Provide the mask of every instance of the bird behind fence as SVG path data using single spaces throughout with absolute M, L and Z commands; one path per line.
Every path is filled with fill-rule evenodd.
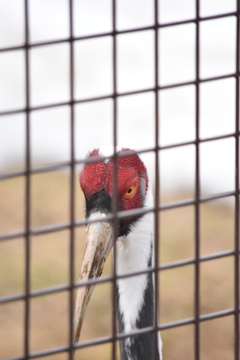
M 96 148 L 89 155 L 88 159 L 96 161 L 86 163 L 80 175 L 79 182 L 85 197 L 86 211 L 86 217 L 92 222 L 87 225 L 87 242 L 80 274 L 80 281 L 86 281 L 92 278 L 96 278 L 101 275 L 105 262 L 113 247 L 116 246 L 116 275 L 123 275 L 129 273 L 146 270 L 152 266 L 153 252 L 153 213 L 149 212 L 138 215 L 132 215 L 125 218 L 118 219 L 115 232 L 112 222 L 106 219 L 106 215 L 111 214 L 113 207 L 113 193 L 117 201 L 116 211 L 134 210 L 144 208 L 153 207 L 153 198 L 147 170 L 137 153 L 129 149 L 123 149 L 117 153 L 116 164 L 115 168 L 113 158 L 107 161 L 99 160 L 98 157 L 102 155 Z M 154 320 L 156 308 L 154 301 L 154 276 L 152 272 L 116 280 L 116 292 L 119 332 L 126 334 L 148 327 L 154 326 Z M 122 360 L 145 360 L 162 359 L 162 342 L 159 334 L 156 347 L 155 345 L 156 335 L 152 332 L 144 334 L 130 336 L 120 340 L 120 352 Z M 88 303 L 95 285 L 88 285 L 79 288 L 76 302 L 74 323 L 75 327 L 75 342 L 79 341 L 82 324 Z M 115 190 L 114 183 L 114 176 L 116 170 L 117 185 Z M 114 233 L 118 233 L 116 243 L 114 239 Z

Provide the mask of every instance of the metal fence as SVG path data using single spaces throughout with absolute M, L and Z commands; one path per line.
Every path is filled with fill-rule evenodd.
M 200 17 L 200 0 L 195 0 L 196 18 L 177 22 L 160 24 L 158 18 L 159 8 L 159 1 L 154 0 L 154 25 L 146 27 L 116 31 L 116 1 L 112 0 L 112 31 L 88 36 L 74 37 L 73 30 L 73 0 L 69 0 L 69 37 L 61 40 L 36 43 L 29 43 L 29 1 L 24 0 L 25 34 L 25 44 L 21 46 L 9 47 L 0 49 L 0 54 L 20 49 L 24 50 L 25 56 L 25 107 L 0 113 L 0 121 L 2 116 L 20 113 L 24 113 L 26 118 L 25 125 L 26 142 L 25 165 L 25 170 L 0 174 L 0 181 L 20 176 L 25 178 L 25 226 L 24 231 L 4 234 L 0 234 L 0 241 L 10 241 L 21 237 L 25 238 L 25 288 L 22 294 L 5 296 L 0 298 L 0 305 L 12 302 L 24 301 L 24 355 L 13 358 L 16 360 L 36 358 L 65 352 L 69 354 L 69 359 L 73 358 L 72 350 L 104 343 L 112 342 L 112 359 L 117 359 L 116 351 L 117 341 L 125 336 L 118 334 L 115 313 L 115 296 L 113 290 L 112 299 L 112 335 L 106 338 L 102 338 L 76 344 L 72 344 L 73 334 L 73 323 L 74 291 L 81 285 L 74 281 L 74 255 L 75 251 L 74 240 L 74 232 L 77 227 L 87 224 L 87 220 L 75 221 L 75 196 L 74 185 L 76 180 L 75 165 L 83 163 L 87 160 L 76 161 L 74 151 L 74 133 L 75 129 L 74 108 L 76 104 L 109 98 L 113 100 L 113 143 L 117 146 L 117 124 L 118 120 L 117 99 L 122 96 L 151 92 L 155 94 L 155 147 L 141 150 L 137 153 L 155 152 L 155 205 L 152 210 L 155 216 L 155 260 L 154 267 L 156 304 L 158 303 L 159 291 L 159 272 L 168 269 L 178 268 L 191 263 L 194 267 L 194 317 L 160 325 L 156 316 L 154 328 L 145 328 L 141 333 L 154 332 L 157 337 L 157 332 L 190 324 L 194 324 L 194 360 L 200 359 L 200 324 L 204 321 L 229 316 L 234 316 L 234 360 L 239 359 L 239 134 L 239 17 L 239 0 L 236 11 L 207 17 Z M 70 101 L 34 107 L 30 106 L 30 80 L 29 51 L 33 48 L 60 43 L 69 43 L 70 73 L 69 79 L 70 87 Z M 31 153 L 30 144 L 30 113 L 43 109 L 69 105 L 71 113 L 71 161 L 55 165 L 32 168 L 30 160 Z M 105 36 L 111 36 L 113 43 L 112 59 L 113 63 L 113 93 L 109 96 L 94 97 L 83 100 L 76 100 L 74 94 L 74 42 Z M 67 228 L 70 232 L 70 243 L 69 280 L 68 284 L 34 291 L 30 290 L 30 236 L 59 231 Z M 117 37 L 121 34 L 135 33 L 148 30 L 154 31 L 154 56 L 155 86 L 151 88 L 122 93 L 117 93 Z M 30 305 L 31 299 L 44 295 L 65 291 L 69 292 L 69 341 L 66 346 L 30 353 Z M 69 209 L 70 219 L 69 223 L 38 228 L 31 228 L 30 218 L 31 210 L 31 178 L 33 174 L 45 173 L 66 168 L 70 168 L 70 200 Z M 195 51 L 195 80 L 187 82 L 163 86 L 159 86 L 159 30 L 165 27 L 181 26 L 185 24 L 194 24 L 196 28 Z M 200 79 L 200 24 L 206 21 L 229 17 L 236 17 L 236 69 L 234 73 L 204 79 Z M 195 140 L 167 146 L 159 146 L 159 124 L 161 120 L 159 114 L 160 103 L 158 95 L 161 90 L 178 87 L 192 85 L 196 88 Z M 236 117 L 234 133 L 204 139 L 200 139 L 200 83 L 216 80 L 226 79 L 235 78 L 236 86 Z M 194 199 L 159 205 L 161 177 L 159 166 L 159 155 L 161 151 L 173 148 L 179 148 L 186 145 L 193 145 L 195 149 L 195 195 Z M 184 207 L 191 204 L 194 208 L 195 234 L 195 256 L 190 259 L 159 265 L 159 244 L 160 224 L 158 215 L 162 210 Z M 202 197 L 200 190 L 200 143 L 232 138 L 235 142 L 235 191 Z M 235 238 L 234 249 L 205 256 L 200 256 L 200 206 L 203 202 L 233 196 L 235 200 Z M 234 308 L 203 315 L 200 314 L 200 266 L 203 261 L 218 259 L 225 257 L 234 257 Z M 111 276 L 97 279 L 96 284 L 110 281 L 116 284 L 116 268 Z M 117 211 L 116 198 L 114 199 L 113 214 L 108 217 L 116 221 L 121 215 Z M 133 273 L 128 276 L 138 275 Z M 116 158 L 116 150 L 113 157 Z

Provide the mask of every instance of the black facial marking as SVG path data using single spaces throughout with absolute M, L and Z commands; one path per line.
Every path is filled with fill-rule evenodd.
M 108 214 L 111 213 L 111 198 L 109 194 L 103 189 L 101 189 L 93 194 L 90 198 L 85 197 L 86 203 L 86 217 L 89 217 L 92 213 L 100 211 L 98 212 L 100 212 Z
M 133 226 L 135 226 L 137 222 L 141 219 L 143 215 L 138 215 L 140 216 L 135 216 L 130 219 L 120 219 L 119 224 L 119 237 L 122 236 L 127 236 L 131 231 Z

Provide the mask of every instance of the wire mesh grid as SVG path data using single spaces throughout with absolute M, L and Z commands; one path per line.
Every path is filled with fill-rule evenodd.
M 159 273 L 165 270 L 177 268 L 188 265 L 194 265 L 194 317 L 188 318 L 159 325 L 158 312 L 155 310 L 155 325 L 150 328 L 145 328 L 132 334 L 154 332 L 157 340 L 158 332 L 190 324 L 194 325 L 194 360 L 200 359 L 200 324 L 207 320 L 230 316 L 234 316 L 234 360 L 239 359 L 239 190 L 239 13 L 239 3 L 235 12 L 205 17 L 200 17 L 200 0 L 195 0 L 196 18 L 163 24 L 159 23 L 159 2 L 154 0 L 154 25 L 119 31 L 116 26 L 116 16 L 117 12 L 116 1 L 112 0 L 112 31 L 79 37 L 74 37 L 73 26 L 73 0 L 69 0 L 69 38 L 38 43 L 30 43 L 29 38 L 29 0 L 24 0 L 24 12 L 25 42 L 23 46 L 0 48 L 0 54 L 17 50 L 24 50 L 25 56 L 25 107 L 8 111 L 0 111 L 0 116 L 24 113 L 26 118 L 25 125 L 26 142 L 25 165 L 25 170 L 0 174 L 0 181 L 20 176 L 25 177 L 25 226 L 23 231 L 0 234 L 0 242 L 20 238 L 25 238 L 25 284 L 24 293 L 0 297 L 0 305 L 12 302 L 24 301 L 24 348 L 23 355 L 10 359 L 29 359 L 68 352 L 70 360 L 74 357 L 72 350 L 107 343 L 112 343 L 112 359 L 117 359 L 117 341 L 130 335 L 118 334 L 115 313 L 116 309 L 115 300 L 115 289 L 117 279 L 154 271 L 155 277 L 155 304 L 159 303 Z M 115 265 L 112 275 L 89 281 L 93 284 L 110 282 L 114 284 L 112 294 L 112 331 L 111 336 L 82 342 L 78 344 L 73 344 L 73 324 L 74 290 L 86 283 L 74 282 L 75 229 L 87 224 L 88 220 L 76 220 L 75 213 L 75 190 L 74 186 L 76 179 L 75 166 L 86 162 L 86 159 L 76 160 L 74 149 L 75 116 L 74 109 L 75 104 L 104 100 L 109 98 L 113 100 L 113 134 L 115 170 L 115 188 L 116 186 L 116 165 L 117 125 L 118 121 L 117 100 L 122 97 L 142 93 L 154 93 L 155 99 L 155 146 L 137 151 L 138 154 L 155 152 L 155 203 L 153 209 L 130 211 L 123 214 L 117 212 L 117 196 L 113 200 L 113 213 L 107 217 L 116 224 L 118 219 L 134 214 L 141 214 L 150 211 L 154 213 L 155 223 L 155 234 L 154 243 L 155 249 L 154 268 L 141 272 L 136 272 L 117 277 Z M 61 43 L 69 43 L 70 70 L 69 74 L 70 92 L 70 101 L 38 106 L 30 106 L 30 74 L 29 53 L 30 49 Z M 76 100 L 74 94 L 74 42 L 90 39 L 101 38 L 111 36 L 113 43 L 112 53 L 113 71 L 113 93 L 109 95 Z M 45 166 L 31 168 L 30 130 L 30 113 L 44 109 L 65 106 L 70 106 L 70 145 L 71 156 L 70 161 Z M 67 285 L 62 285 L 31 291 L 30 282 L 30 264 L 31 260 L 30 245 L 30 236 L 65 230 L 70 230 L 69 273 L 69 281 Z M 117 89 L 117 36 L 136 32 L 152 30 L 154 34 L 154 68 L 155 74 L 154 87 L 119 93 Z M 58 293 L 66 290 L 69 295 L 69 343 L 64 346 L 31 353 L 30 348 L 30 300 L 44 295 Z M 35 174 L 46 173 L 67 167 L 70 169 L 70 202 L 69 207 L 70 221 L 63 224 L 32 228 L 30 219 L 31 211 L 31 176 Z M 194 24 L 196 28 L 195 47 L 195 80 L 191 81 L 159 86 L 159 31 L 163 28 L 179 26 L 186 24 Z M 200 24 L 206 21 L 230 17 L 236 17 L 236 72 L 213 77 L 200 78 Z M 158 94 L 161 90 L 193 85 L 196 91 L 195 140 L 163 146 L 159 146 L 160 103 Z M 200 139 L 200 84 L 230 78 L 235 79 L 236 89 L 236 101 L 235 132 L 204 139 Z M 164 150 L 175 148 L 180 148 L 187 145 L 193 145 L 195 149 L 195 197 L 191 199 L 159 205 L 161 177 L 159 165 L 159 154 Z M 159 265 L 159 247 L 160 229 L 159 212 L 171 209 L 182 208 L 190 205 L 194 206 L 195 235 L 194 233 L 195 253 L 193 258 Z M 235 190 L 208 196 L 201 196 L 200 169 L 200 144 L 229 138 L 235 140 Z M 235 201 L 234 207 L 235 211 L 234 249 L 201 256 L 200 251 L 200 205 L 213 200 L 234 197 Z M 234 307 L 224 310 L 201 315 L 200 306 L 200 266 L 205 261 L 229 257 L 234 258 Z M 95 161 L 99 159 L 89 159 L 87 162 Z M 113 248 L 113 258 L 117 257 Z

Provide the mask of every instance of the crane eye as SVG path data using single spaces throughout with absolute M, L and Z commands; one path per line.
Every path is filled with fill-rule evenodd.
M 133 197 L 135 193 L 137 188 L 137 184 L 135 182 L 127 191 L 124 195 L 125 198 L 131 198 Z

